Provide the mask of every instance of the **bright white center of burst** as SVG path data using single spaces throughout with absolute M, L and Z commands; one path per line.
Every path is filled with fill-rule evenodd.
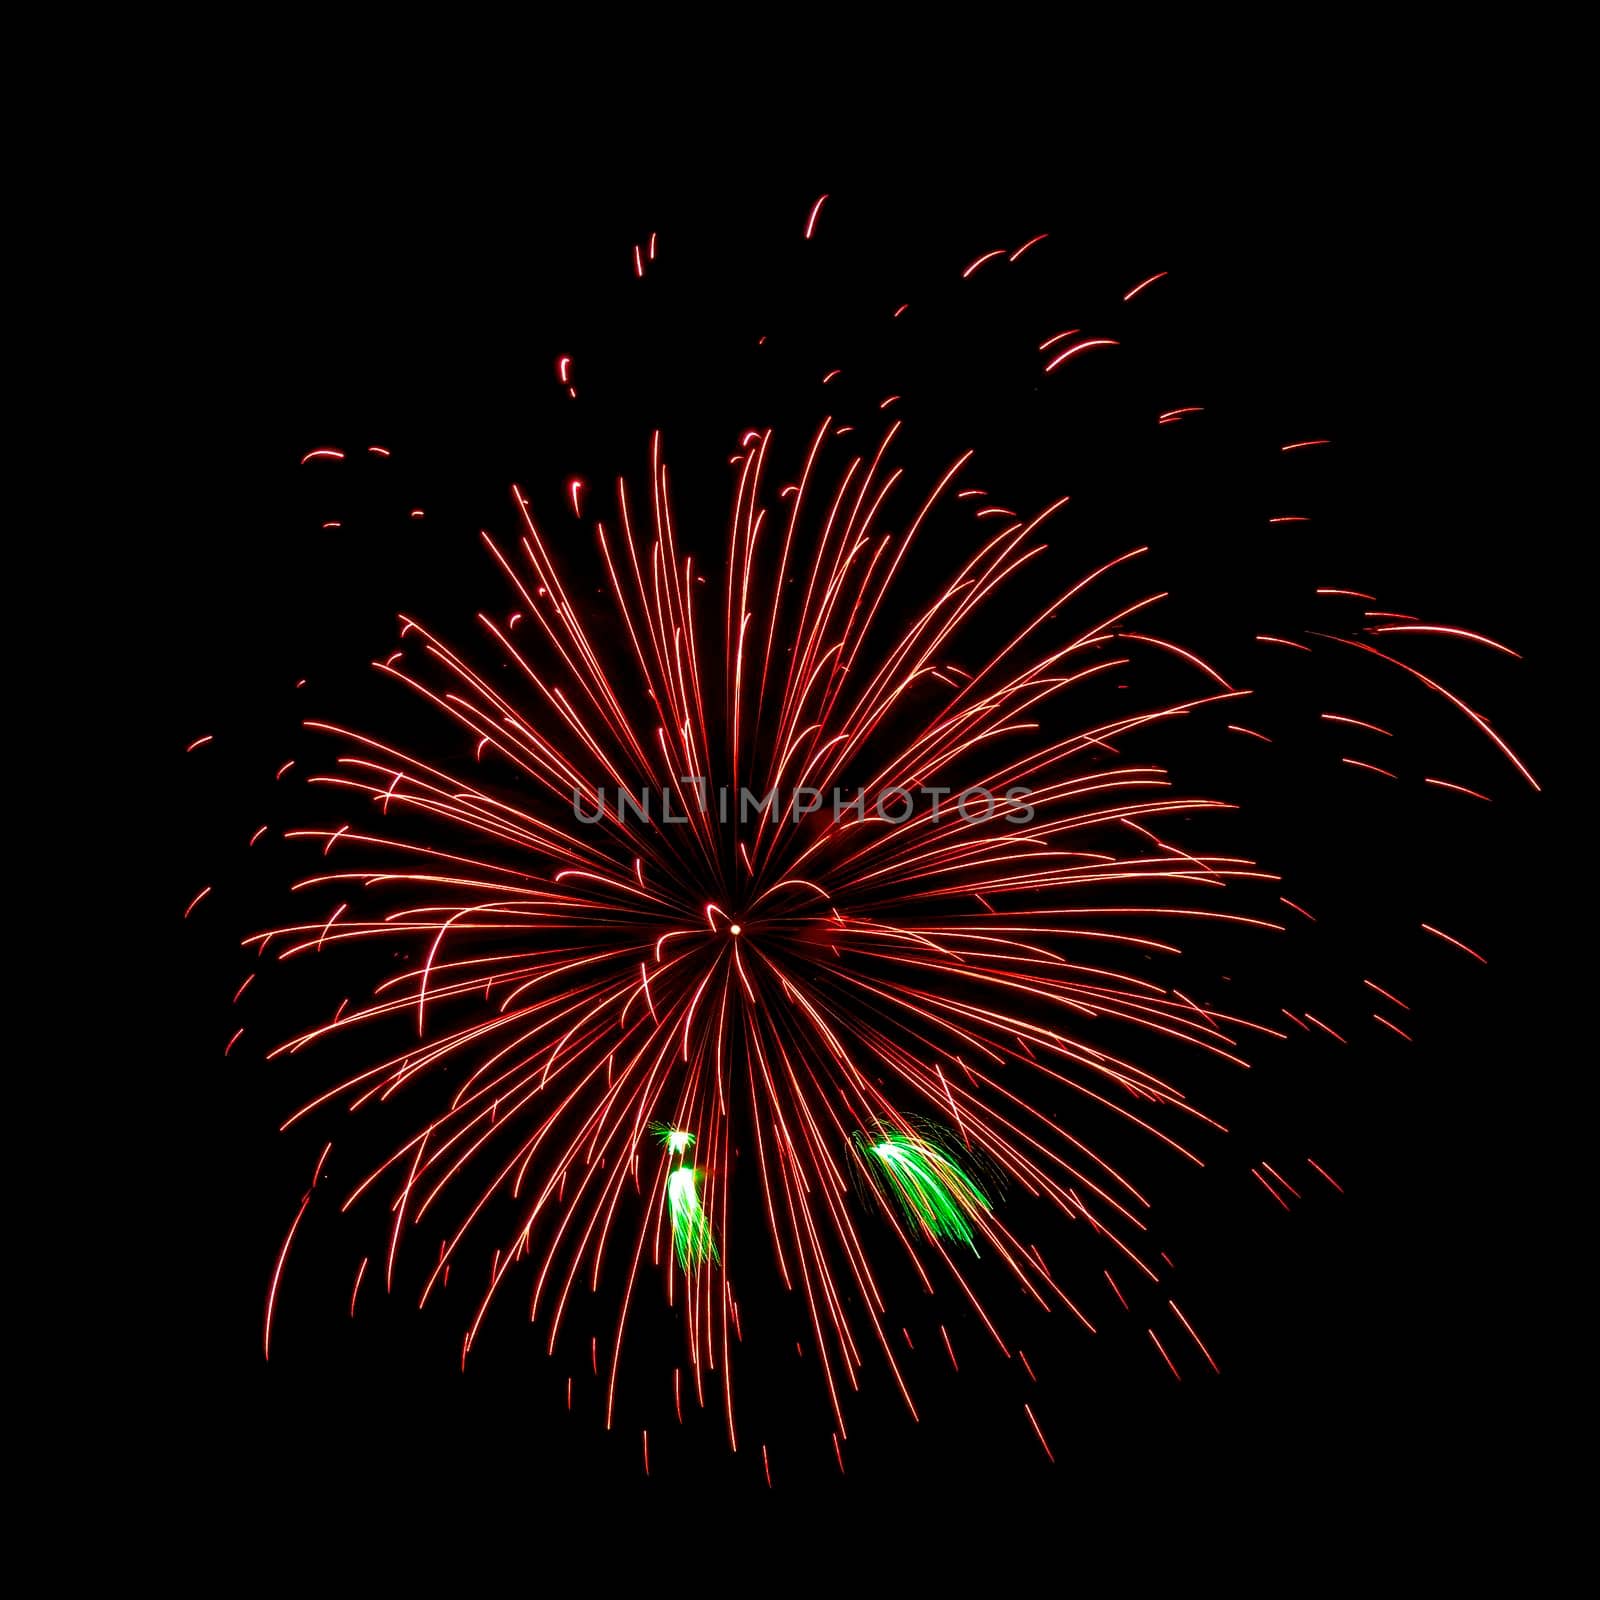
M 730 925 L 730 933 L 734 936 L 739 936 L 743 932 L 740 924 L 735 923 Z

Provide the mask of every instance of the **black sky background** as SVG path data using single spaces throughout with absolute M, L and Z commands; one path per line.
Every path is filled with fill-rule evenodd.
M 1269 752 L 1183 730 L 1162 754 L 1191 785 L 1245 798 L 1264 860 L 1293 869 L 1282 889 L 1320 918 L 1291 928 L 1294 961 L 1240 947 L 1221 968 L 1350 1022 L 1351 1047 L 1312 1047 L 1219 1091 L 1239 1131 L 1196 1184 L 1153 1173 L 1178 1270 L 1172 1286 L 1223 1369 L 1215 1378 L 1184 1349 L 1175 1385 L 1131 1317 L 1088 1337 L 1007 1317 L 1040 1381 L 982 1353 L 971 1319 L 948 1307 L 972 1357 L 955 1380 L 937 1350 L 913 1364 L 923 1422 L 910 1425 L 879 1365 L 851 1406 L 846 1486 L 876 1496 L 959 1480 L 1065 1497 L 1160 1488 L 1178 1502 L 1282 1494 L 1340 1517 L 1396 1516 L 1413 1478 L 1471 1479 L 1484 1436 L 1519 1405 L 1515 1370 L 1541 1300 L 1526 1284 L 1519 1170 L 1528 1074 L 1547 1069 L 1551 808 L 1448 708 L 1357 667 L 1330 686 L 1250 641 L 1328 618 L 1317 584 L 1364 589 L 1395 609 L 1482 630 L 1524 652 L 1517 663 L 1462 645 L 1418 654 L 1502 731 L 1548 789 L 1561 786 L 1560 643 L 1549 611 L 1557 511 L 1528 467 L 1553 405 L 1515 352 L 1539 321 L 1532 202 L 1398 162 L 1325 151 L 1271 170 L 1171 149 L 1159 175 L 1090 178 L 1069 153 L 1029 144 L 952 174 L 831 159 L 791 179 L 732 163 L 649 184 L 611 169 L 505 180 L 468 159 L 249 163 L 205 222 L 159 244 L 193 379 L 171 418 L 172 458 L 146 569 L 156 607 L 147 773 L 171 831 L 160 864 L 174 919 L 203 884 L 217 887 L 175 938 L 158 1010 L 171 1086 L 162 1138 L 172 1141 L 158 1263 L 138 1273 L 134 1312 L 171 1374 L 152 1398 L 225 1508 L 264 1492 L 379 1500 L 397 1479 L 487 1497 L 590 1495 L 642 1482 L 639 1428 L 650 1427 L 653 1487 L 759 1488 L 763 1426 L 780 1490 L 839 1493 L 825 1404 L 802 1426 L 816 1363 L 749 1357 L 750 1415 L 735 1459 L 716 1425 L 676 1431 L 668 1401 L 674 1330 L 644 1313 L 628 1358 L 636 1404 L 606 1436 L 591 1391 L 564 1409 L 571 1355 L 552 1360 L 514 1314 L 459 1373 L 460 1304 L 423 1316 L 372 1295 L 354 1324 L 345 1315 L 351 1266 L 368 1247 L 307 1214 L 283 1289 L 270 1366 L 260 1358 L 261 1306 L 277 1249 L 329 1127 L 292 1141 L 273 1130 L 300 1099 L 261 1063 L 277 1001 L 235 1020 L 229 998 L 247 970 L 236 940 L 280 916 L 291 857 L 241 849 L 253 828 L 303 820 L 272 769 L 307 750 L 299 716 L 400 707 L 364 665 L 391 649 L 401 608 L 457 638 L 504 594 L 475 534 L 512 528 L 507 486 L 519 482 L 580 563 L 589 552 L 560 510 L 564 480 L 642 474 L 650 427 L 665 429 L 687 542 L 715 549 L 738 431 L 771 423 L 795 437 L 827 410 L 867 426 L 883 393 L 904 393 L 909 459 L 927 475 L 972 443 L 975 477 L 1007 505 L 1075 495 L 1055 542 L 1064 570 L 1149 541 L 1141 583 L 1173 592 L 1161 628 L 1263 691 L 1240 721 L 1286 737 Z M 1405 728 L 1406 787 L 1342 770 L 1338 756 L 1372 754 L 1306 723 L 1325 708 Z M 1389 978 L 1411 1007 L 1412 1046 L 1358 1026 L 1360 977 Z M 1285 1216 L 1247 1173 L 1312 1153 L 1347 1191 L 1310 1182 Z M 1124 342 L 1042 382 L 1034 345 L 1078 324 Z M 1047 230 L 1049 243 L 961 282 L 965 262 Z M 1420 790 L 1424 770 L 1493 793 L 1493 806 Z M 1417 931 L 1421 919 L 1456 932 L 1490 957 L 1485 969 Z M 784 1328 L 795 1310 L 751 1285 L 744 1311 L 748 1349 L 759 1306 Z M 921 1353 L 940 1318 L 919 1305 L 904 1317 Z M 630 251 L 656 231 L 659 259 L 639 283 Z M 1025 1426 L 1026 1401 L 1050 1434 L 1053 1469 Z M 1283 458 L 1282 442 L 1324 436 L 1334 447 Z M 304 451 L 328 444 L 352 459 L 299 467 Z M 575 402 L 555 382 L 560 354 L 574 356 Z M 1205 413 L 1158 429 L 1156 412 L 1189 404 Z M 816 240 L 800 238 L 807 210 L 827 191 Z M 1124 290 L 1159 270 L 1171 276 L 1126 306 Z

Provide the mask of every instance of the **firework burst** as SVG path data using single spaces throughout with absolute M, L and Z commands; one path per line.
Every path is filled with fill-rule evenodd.
M 767 1230 L 784 1284 L 804 1295 L 838 1427 L 868 1339 L 901 1375 L 851 1178 L 865 1168 L 901 1202 L 885 1213 L 900 1249 L 978 1298 L 946 1243 L 984 1244 L 1038 1302 L 1078 1307 L 955 1164 L 958 1145 L 1116 1243 L 1138 1270 L 1139 1194 L 1127 1178 L 1030 1103 L 1029 1080 L 1064 1085 L 1181 1148 L 1151 1110 L 1208 1121 L 1173 1085 L 1086 1037 L 1083 1025 L 1113 1021 L 1165 1035 L 1229 1063 L 1246 1020 L 1199 1007 L 1106 964 L 1112 951 L 1173 948 L 1115 924 L 1154 913 L 1270 924 L 1199 904 L 1106 904 L 1096 890 L 1162 885 L 1189 900 L 1259 870 L 1236 857 L 1191 854 L 1161 840 L 1162 820 L 1216 804 L 1174 795 L 1157 766 L 1093 760 L 1118 738 L 1238 693 L 1204 668 L 1205 692 L 1067 732 L 1040 713 L 1128 660 L 1129 622 L 1149 601 L 1096 610 L 1085 601 L 1114 562 L 1036 603 L 1001 644 L 966 668 L 953 659 L 964 626 L 1017 590 L 1061 501 L 981 536 L 967 560 L 903 623 L 882 628 L 910 551 L 959 480 L 962 458 L 909 501 L 897 532 L 883 526 L 902 474 L 888 464 L 897 427 L 828 476 L 825 421 L 810 441 L 798 479 L 769 494 L 770 435 L 743 439 L 713 653 L 704 650 L 706 586 L 676 545 L 666 463 L 654 444 L 644 526 L 625 485 L 595 535 L 616 611 L 603 630 L 586 619 L 520 492 L 523 538 L 512 552 L 487 542 L 519 604 L 511 620 L 479 619 L 511 673 L 496 677 L 408 618 L 405 650 L 378 665 L 468 735 L 477 765 L 508 780 L 495 787 L 337 725 L 311 724 L 345 745 L 332 770 L 310 781 L 366 800 L 367 819 L 291 835 L 318 845 L 330 863 L 296 887 L 338 897 L 338 912 L 257 936 L 255 944 L 285 957 L 407 940 L 415 956 L 367 1001 L 282 1044 L 274 1055 L 382 1024 L 405 1026 L 411 1040 L 300 1109 L 389 1098 L 423 1077 L 450 1083 L 445 1105 L 356 1188 L 395 1185 L 392 1246 L 464 1178 L 478 1187 L 421 1293 L 433 1293 L 473 1220 L 500 1194 L 523 1208 L 469 1324 L 467 1349 L 520 1262 L 531 1260 L 531 1310 L 554 1350 L 575 1284 L 620 1251 L 630 1300 L 642 1265 L 677 1260 L 693 1363 L 726 1379 L 733 1335 L 731 1184 L 737 1146 L 758 1170 Z M 1068 638 L 1047 638 L 1047 623 L 1074 605 L 1084 614 Z M 932 1116 L 952 1130 L 946 1146 L 919 1131 Z M 626 1328 L 612 1341 L 609 1415 Z
M 1162 765 L 1123 752 L 1151 732 L 1247 695 L 1198 653 L 1148 630 L 1157 594 L 1120 598 L 1138 547 L 1059 587 L 1040 587 L 1045 534 L 1066 498 L 1018 514 L 967 485 L 965 454 L 919 483 L 896 463 L 897 422 L 861 450 L 829 416 L 797 444 L 757 429 L 739 439 L 723 556 L 703 573 L 681 546 L 663 440 L 654 436 L 642 493 L 620 479 L 608 496 L 571 479 L 563 511 L 586 519 L 604 580 L 598 605 L 573 580 L 520 488 L 515 541 L 484 538 L 510 608 L 483 613 L 476 656 L 408 616 L 380 674 L 427 702 L 440 736 L 430 755 L 328 720 L 307 723 L 338 751 L 308 782 L 351 805 L 347 819 L 289 833 L 320 855 L 295 888 L 320 909 L 246 941 L 260 956 L 331 959 L 365 946 L 386 962 L 369 995 L 277 1045 L 275 1058 L 358 1037 L 365 1063 L 298 1108 L 285 1124 L 404 1097 L 425 1105 L 410 1136 L 365 1170 L 341 1203 L 389 1208 L 372 1273 L 393 1289 L 402 1243 L 424 1226 L 441 1236 L 418 1300 L 438 1295 L 471 1238 L 494 1231 L 494 1260 L 464 1322 L 464 1364 L 497 1301 L 514 1298 L 554 1354 L 579 1291 L 619 1282 L 611 1334 L 594 1356 L 613 1424 L 633 1308 L 653 1275 L 678 1317 L 696 1394 L 722 1411 L 730 1445 L 740 1444 L 733 1374 L 742 1327 L 734 1280 L 760 1249 L 803 1308 L 837 1438 L 847 1434 L 846 1395 L 876 1360 L 915 1415 L 880 1259 L 892 1250 L 924 1288 L 951 1286 L 1008 1355 L 973 1258 L 1036 1304 L 1094 1324 L 1039 1252 L 1007 1226 L 1005 1196 L 1021 1194 L 1080 1225 L 1134 1278 L 1162 1282 L 1140 1188 L 1061 1113 L 1075 1101 L 1198 1164 L 1190 1131 L 1221 1128 L 1172 1074 L 1141 1061 L 1141 1041 L 1185 1052 L 1197 1070 L 1244 1067 L 1250 1037 L 1285 1038 L 1283 1027 L 1206 1005 L 1133 969 L 1184 950 L 1154 925 L 1282 928 L 1229 902 L 1231 884 L 1276 881 L 1251 858 L 1179 845 L 1173 826 L 1225 803 L 1177 792 Z M 1098 690 L 1150 650 L 1192 675 L 1192 691 L 1112 712 Z M 1371 643 L 1341 638 L 1442 695 L 1527 774 L 1483 718 L 1442 685 Z M 1045 372 L 1110 341 L 1072 330 L 1043 342 Z M 308 1205 L 302 1201 L 270 1278 L 265 1348 L 289 1250 Z M 1282 1204 L 1294 1188 L 1270 1167 L 1254 1174 Z M 1174 1327 L 1215 1363 L 1173 1303 Z

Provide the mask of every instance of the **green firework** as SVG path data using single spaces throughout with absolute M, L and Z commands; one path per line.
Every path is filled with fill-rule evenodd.
M 695 1143 L 695 1135 L 691 1132 L 675 1128 L 668 1124 L 655 1122 L 650 1125 L 650 1132 L 655 1135 L 671 1154 L 682 1156 L 686 1154 Z
M 700 1265 L 717 1260 L 717 1252 L 709 1218 L 701 1201 L 697 1174 L 691 1165 L 675 1167 L 668 1175 L 667 1196 L 674 1242 L 679 1265 L 686 1272 Z
M 881 1129 L 875 1134 L 857 1134 L 857 1143 L 876 1172 L 880 1173 L 906 1218 L 935 1237 L 954 1240 L 976 1250 L 970 1218 L 977 1212 L 990 1210 L 987 1196 L 947 1153 L 931 1140 L 891 1129 Z

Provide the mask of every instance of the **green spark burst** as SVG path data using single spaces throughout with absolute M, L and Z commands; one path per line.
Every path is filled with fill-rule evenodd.
M 693 1268 L 718 1259 L 710 1221 L 701 1200 L 697 1173 L 691 1165 L 675 1167 L 668 1175 L 667 1196 L 674 1242 L 679 1265 L 686 1273 Z
M 875 1172 L 879 1173 L 906 1218 L 935 1237 L 955 1240 L 977 1251 L 970 1219 L 976 1212 L 990 1210 L 988 1197 L 942 1148 L 931 1140 L 891 1129 L 881 1129 L 873 1134 L 857 1134 L 855 1141 Z
M 673 1155 L 685 1155 L 695 1143 L 695 1135 L 688 1131 L 674 1128 L 667 1124 L 658 1122 L 650 1124 L 650 1130 Z

